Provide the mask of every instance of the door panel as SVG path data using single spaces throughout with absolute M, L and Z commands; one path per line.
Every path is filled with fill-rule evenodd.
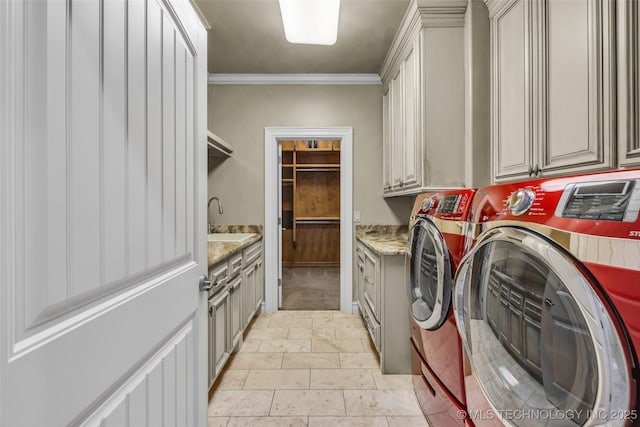
M 13 426 L 106 424 L 117 425 L 128 413 L 132 420 L 170 420 L 180 426 L 205 422 L 205 378 L 194 375 L 201 369 L 200 345 L 205 320 L 198 307 L 206 302 L 197 289 L 198 276 L 207 269 L 203 218 L 206 186 L 206 152 L 203 121 L 206 105 L 206 34 L 188 1 L 72 1 L 64 2 L 1 2 L 0 25 L 3 29 L 0 72 L 2 146 L 0 200 L 0 267 L 1 295 L 0 370 L 1 380 L 0 424 Z
M 546 123 L 541 123 L 541 129 L 547 129 L 541 135 L 541 166 L 547 173 L 556 170 L 563 173 L 614 167 L 612 144 L 615 138 L 612 131 L 614 104 L 613 92 L 610 83 L 613 74 L 614 30 L 613 20 L 615 15 L 613 2 L 580 2 L 555 0 L 539 3 L 542 15 L 546 17 L 546 28 L 542 31 L 546 37 L 546 49 L 541 80 L 544 88 L 539 104 L 547 107 L 545 117 Z
M 527 24 L 530 14 L 529 3 L 523 0 L 516 0 L 499 14 L 491 19 L 492 44 L 495 48 L 492 57 L 493 90 L 492 99 L 492 111 L 495 111 L 492 127 L 492 138 L 495 142 L 494 159 L 495 176 L 497 179 L 518 176 L 526 176 L 531 160 L 532 151 L 529 125 L 530 103 L 529 76 L 527 67 L 530 62 L 529 29 Z

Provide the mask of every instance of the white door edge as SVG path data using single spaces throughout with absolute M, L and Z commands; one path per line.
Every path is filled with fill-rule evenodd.
M 340 310 L 345 313 L 353 313 L 352 259 L 353 243 L 353 128 L 349 127 L 306 128 L 294 127 L 265 127 L 265 209 L 264 232 L 265 280 L 265 308 L 267 313 L 275 313 L 278 309 L 278 288 L 277 283 L 279 266 L 281 261 L 278 257 L 278 197 L 272 197 L 279 193 L 278 166 L 278 139 L 341 139 L 340 162 L 340 213 L 341 217 L 340 226 Z

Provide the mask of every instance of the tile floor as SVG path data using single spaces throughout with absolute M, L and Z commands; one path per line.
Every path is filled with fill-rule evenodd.
M 340 268 L 283 268 L 283 300 L 282 307 L 286 310 L 338 310 L 340 302 Z
M 322 427 L 326 426 L 391 427 L 428 427 L 416 400 L 409 375 L 382 375 L 379 369 L 377 356 L 371 345 L 367 332 L 359 316 L 332 311 L 280 311 L 274 314 L 258 316 L 247 330 L 242 351 L 233 355 L 218 381 L 209 406 L 208 427 L 229 426 L 301 426 Z

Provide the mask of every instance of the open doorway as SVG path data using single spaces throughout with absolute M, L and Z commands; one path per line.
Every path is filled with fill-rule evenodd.
M 339 160 L 339 196 L 339 221 L 333 226 L 339 230 L 339 252 L 335 255 L 339 256 L 339 294 L 340 302 L 339 309 L 344 313 L 352 313 L 358 309 L 354 307 L 353 294 L 353 241 L 354 237 L 352 217 L 353 199 L 353 129 L 349 127 L 319 128 L 265 127 L 265 211 L 264 234 L 265 279 L 265 312 L 270 313 L 278 311 L 282 297 L 282 288 L 279 284 L 282 278 L 282 245 L 280 241 L 282 237 L 282 226 L 280 212 L 282 206 L 281 193 L 281 179 L 282 169 L 279 160 L 282 155 L 280 142 L 286 140 L 305 140 L 308 148 L 308 140 L 321 140 L 340 140 L 339 150 L 334 150 Z
M 341 140 L 337 139 L 306 139 L 302 140 L 279 140 L 280 180 L 281 256 L 281 287 L 280 310 L 338 310 L 340 306 L 340 155 Z

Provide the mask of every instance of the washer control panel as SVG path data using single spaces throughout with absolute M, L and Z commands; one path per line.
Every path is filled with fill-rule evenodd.
M 598 220 L 633 222 L 637 219 L 640 208 L 640 180 L 616 180 L 614 181 L 602 181 L 570 184 L 565 187 L 555 212 L 558 217 Z

